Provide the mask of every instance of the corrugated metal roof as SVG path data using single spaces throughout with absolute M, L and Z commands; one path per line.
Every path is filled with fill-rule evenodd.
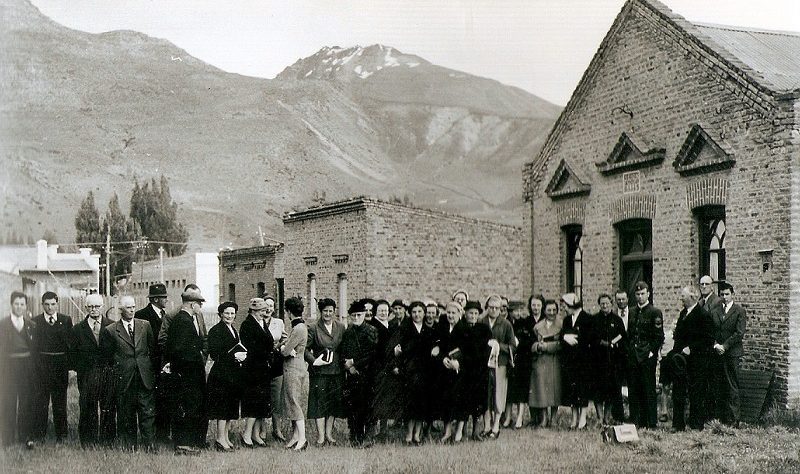
M 787 92 L 800 89 L 800 33 L 760 30 L 733 26 L 693 23 L 699 31 L 709 38 L 711 42 L 698 38 L 710 47 L 714 49 L 720 48 L 743 63 L 751 71 L 747 71 L 757 81 L 769 89 L 778 92 Z

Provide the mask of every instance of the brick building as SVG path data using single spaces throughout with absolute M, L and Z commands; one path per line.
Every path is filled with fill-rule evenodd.
M 267 294 L 277 297 L 279 314 L 282 314 L 283 290 L 283 272 L 282 268 L 283 244 L 274 244 L 238 249 L 220 251 L 219 256 L 219 276 L 221 296 L 221 301 L 232 301 L 240 305 L 240 310 L 237 314 L 237 323 L 241 322 L 247 314 L 246 308 L 249 299 Z
M 800 110 L 800 34 L 760 31 L 744 28 L 690 23 L 655 0 L 629 0 L 618 15 L 537 157 L 524 168 L 524 197 L 529 206 L 525 218 L 525 259 L 530 262 L 527 286 L 551 296 L 570 289 L 581 293 L 591 311 L 599 294 L 620 287 L 629 291 L 634 281 L 644 279 L 652 284 L 654 304 L 664 310 L 668 328 L 679 313 L 678 289 L 705 274 L 732 282 L 749 316 L 742 367 L 775 372 L 779 401 L 797 404 L 800 389 L 800 275 L 795 268 L 800 262 L 797 244 L 800 240 L 800 165 L 798 117 Z
M 460 287 L 479 298 L 495 292 L 521 299 L 525 271 L 520 252 L 522 234 L 520 228 L 366 198 L 360 197 L 287 214 L 284 218 L 286 241 L 284 260 L 285 296 L 302 295 L 305 301 L 315 301 L 319 298 L 330 297 L 337 301 L 341 315 L 345 314 L 350 300 L 366 297 L 378 297 L 412 299 L 430 297 L 440 301 L 448 301 L 454 291 Z M 308 316 L 316 317 L 316 305 L 308 304 Z

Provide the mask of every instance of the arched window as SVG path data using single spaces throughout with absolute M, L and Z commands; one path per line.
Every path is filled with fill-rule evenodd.
M 257 297 L 262 297 L 264 296 L 266 292 L 265 283 L 263 282 L 258 282 L 257 285 Z
M 616 224 L 619 237 L 620 279 L 620 287 L 628 292 L 630 300 L 634 302 L 634 287 L 636 282 L 645 281 L 650 287 L 651 298 L 654 293 L 653 280 L 652 222 L 648 219 L 630 219 Z
M 305 305 L 307 309 L 309 319 L 316 319 L 317 308 L 316 283 L 316 274 L 310 273 L 307 280 L 307 300 Z
M 231 283 L 228 285 L 228 289 L 227 300 L 231 302 L 236 302 L 236 289 L 235 284 Z
M 347 299 L 347 275 L 344 273 L 340 273 L 338 276 L 338 310 L 340 321 L 346 325 L 347 317 L 348 306 Z
M 583 264 L 582 235 L 582 226 L 577 225 L 564 226 L 563 230 L 566 241 L 566 291 L 575 293 L 580 299 L 582 295 L 582 268 Z
M 705 206 L 695 210 L 698 226 L 699 246 L 699 263 L 698 268 L 700 276 L 707 275 L 715 281 L 724 280 L 726 276 L 726 239 L 725 206 Z

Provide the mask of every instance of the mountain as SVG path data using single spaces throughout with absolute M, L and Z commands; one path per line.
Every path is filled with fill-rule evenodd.
M 74 240 L 74 215 L 86 192 L 93 189 L 101 214 L 113 191 L 126 203 L 134 180 L 167 175 L 181 217 L 191 233 L 190 250 L 255 244 L 259 226 L 278 241 L 282 236 L 281 214 L 325 199 L 334 200 L 364 194 L 384 198 L 408 198 L 413 204 L 505 222 L 521 221 L 521 165 L 537 152 L 560 109 L 520 89 L 442 67 L 387 46 L 327 48 L 288 67 L 272 81 L 224 72 L 195 58 L 169 42 L 127 30 L 91 34 L 70 29 L 51 21 L 25 0 L 1 0 L 0 19 L 0 154 L 6 171 L 0 179 L 3 195 L 2 220 L 17 229 L 17 234 L 37 237 L 52 229 L 63 243 Z

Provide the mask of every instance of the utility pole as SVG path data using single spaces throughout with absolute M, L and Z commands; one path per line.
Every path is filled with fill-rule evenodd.
M 107 233 L 106 244 L 105 248 L 106 258 L 106 264 L 105 293 L 106 297 L 111 297 L 110 288 L 110 280 L 111 282 L 110 274 L 112 267 L 110 263 L 111 248 L 110 231 L 110 225 Z
M 163 246 L 160 246 L 158 250 L 159 254 L 160 264 L 159 263 L 160 273 L 160 282 L 164 284 L 164 254 L 165 250 L 164 250 Z

